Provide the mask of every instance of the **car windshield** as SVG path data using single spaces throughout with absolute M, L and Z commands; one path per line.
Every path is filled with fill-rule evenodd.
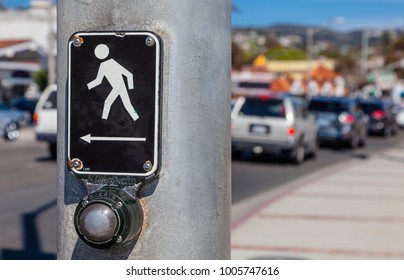
M 349 111 L 349 105 L 345 103 L 341 102 L 325 101 L 320 101 L 314 100 L 310 102 L 309 109 L 311 111 L 325 112 L 336 113 L 346 112 Z
M 383 110 L 383 108 L 382 104 L 374 103 L 361 103 L 360 106 L 364 112 L 366 114 L 370 114 L 377 110 Z
M 285 115 L 285 110 L 283 100 L 275 99 L 264 100 L 254 99 L 246 99 L 245 103 L 244 103 L 239 112 L 240 115 L 252 116 L 265 117 L 270 117 L 285 118 L 286 114 Z

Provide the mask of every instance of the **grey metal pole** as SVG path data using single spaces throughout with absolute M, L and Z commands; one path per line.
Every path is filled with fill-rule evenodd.
M 53 0 L 47 0 L 49 1 L 48 14 L 48 25 L 49 29 L 48 40 L 48 48 L 49 46 L 48 53 L 48 85 L 52 85 L 52 84 L 56 83 L 56 65 L 55 48 L 56 50 L 55 44 L 56 36 L 55 38 L 54 27 L 54 5 Z
M 361 55 L 361 78 L 364 82 L 366 80 L 366 76 L 368 69 L 368 62 L 369 36 L 369 31 L 365 29 L 362 33 Z
M 306 41 L 307 39 L 306 46 L 306 50 L 307 68 L 307 78 L 309 81 L 311 75 L 313 60 L 313 44 L 315 29 L 313 28 L 308 28 L 306 31 Z
M 230 149 L 230 100 L 231 0 L 123 0 L 119 1 L 101 0 L 82 0 L 78 1 L 58 1 L 58 191 L 59 228 L 58 259 L 230 259 L 230 210 L 231 202 L 230 179 L 231 166 Z M 68 172 L 66 158 L 66 82 L 67 77 L 68 41 L 72 34 L 79 31 L 139 31 L 152 31 L 162 38 L 162 63 L 161 158 L 161 168 L 157 182 L 146 190 L 141 200 L 145 221 L 139 238 L 134 246 L 130 243 L 110 249 L 96 249 L 88 246 L 78 238 L 73 225 L 73 215 L 78 202 L 88 193 L 81 181 Z

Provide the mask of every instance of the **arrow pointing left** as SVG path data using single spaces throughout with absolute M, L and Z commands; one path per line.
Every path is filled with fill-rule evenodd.
M 91 144 L 91 141 L 121 141 L 138 142 L 142 142 L 146 141 L 146 138 L 127 137 L 103 137 L 91 136 L 91 134 L 88 134 L 79 138 L 90 144 Z

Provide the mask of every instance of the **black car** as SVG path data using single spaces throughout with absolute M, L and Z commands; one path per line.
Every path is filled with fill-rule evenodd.
M 360 101 L 360 106 L 364 112 L 369 118 L 369 125 L 368 130 L 369 134 L 379 134 L 388 137 L 397 133 L 399 129 L 399 127 L 396 121 L 396 115 L 394 109 L 394 104 L 388 100 L 376 99 L 370 100 L 364 100 Z
M 348 146 L 350 148 L 355 148 L 359 146 L 364 146 L 366 143 L 368 123 L 367 118 L 362 110 L 354 99 L 346 97 L 315 97 L 311 99 L 309 106 L 309 110 L 315 115 L 317 123 L 319 127 L 318 136 L 318 141 L 321 143 L 325 143 Z

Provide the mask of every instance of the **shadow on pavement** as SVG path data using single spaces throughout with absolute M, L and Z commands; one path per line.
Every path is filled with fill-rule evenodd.
M 57 204 L 56 200 L 55 200 L 47 204 L 30 213 L 24 214 L 22 216 L 23 238 L 24 238 L 23 243 L 24 248 L 22 250 L 8 249 L 1 249 L 0 254 L 1 259 L 6 260 L 55 260 L 57 255 L 53 254 L 47 253 L 41 251 L 41 243 L 37 225 L 36 222 L 36 218 L 43 212 L 53 207 Z
M 53 158 L 48 156 L 49 157 L 40 157 L 35 159 L 36 162 L 56 162 L 56 159 Z
M 237 156 L 232 155 L 232 160 L 235 161 L 245 162 L 260 163 L 295 166 L 296 165 L 285 157 L 277 155 L 263 153 L 258 155 L 252 152 L 248 151 L 244 151 L 244 152 Z M 321 149 L 333 153 L 338 154 L 338 155 L 347 159 L 352 158 L 363 160 L 369 160 L 369 154 L 359 149 L 354 150 L 347 148 L 332 146 L 322 146 Z M 305 161 L 316 160 L 310 157 L 306 157 Z

